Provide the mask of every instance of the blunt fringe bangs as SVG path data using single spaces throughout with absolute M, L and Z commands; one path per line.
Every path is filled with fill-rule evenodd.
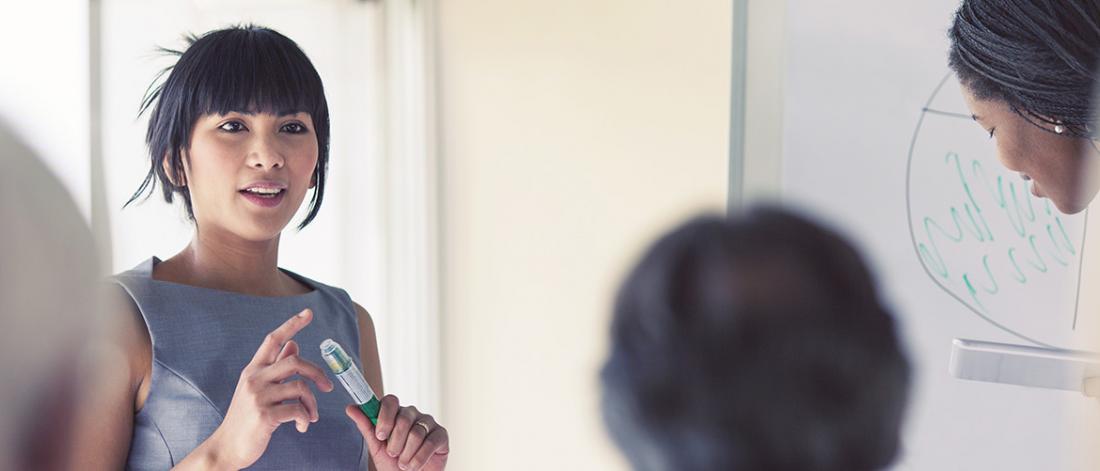
M 301 112 L 310 113 L 318 144 L 319 156 L 313 176 L 316 183 L 307 215 L 297 228 L 302 229 L 316 217 L 323 199 L 329 150 L 330 128 L 328 109 L 321 79 L 310 60 L 294 41 L 271 29 L 253 25 L 240 25 L 212 31 L 200 36 L 188 35 L 186 50 L 159 48 L 161 52 L 179 57 L 177 63 L 161 71 L 150 85 L 140 106 L 139 115 L 151 112 L 146 137 L 150 167 L 144 180 L 124 207 L 145 195 L 151 196 L 158 181 L 166 202 L 172 203 L 176 194 L 182 199 L 189 219 L 195 221 L 188 186 L 176 184 L 184 174 L 183 158 L 190 145 L 190 137 L 195 122 L 204 115 L 234 112 L 262 112 L 280 115 Z M 165 171 L 164 159 L 172 174 Z

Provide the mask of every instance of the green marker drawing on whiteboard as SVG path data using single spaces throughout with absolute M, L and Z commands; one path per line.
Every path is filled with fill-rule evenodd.
M 320 346 L 322 355 L 326 363 L 355 402 L 373 424 L 377 425 L 377 419 L 381 404 L 353 360 L 340 345 L 331 339 L 325 339 Z

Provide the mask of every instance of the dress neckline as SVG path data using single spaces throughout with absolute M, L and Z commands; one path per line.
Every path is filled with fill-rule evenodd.
M 156 283 L 161 285 L 225 296 L 231 296 L 244 298 L 268 300 L 289 300 L 305 298 L 313 296 L 320 292 L 319 287 L 317 283 L 305 277 L 286 269 L 278 268 L 280 271 L 308 287 L 310 291 L 305 293 L 287 296 L 262 296 L 212 288 L 203 287 L 170 281 L 158 280 L 153 277 L 153 270 L 156 264 L 161 263 L 162 260 L 154 256 L 142 263 L 141 270 L 148 278 L 151 282 Z

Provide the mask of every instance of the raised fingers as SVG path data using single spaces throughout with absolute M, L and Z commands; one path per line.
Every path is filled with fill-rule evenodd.
M 379 440 L 387 440 L 394 428 L 397 416 L 400 411 L 400 404 L 398 398 L 393 395 L 385 395 L 381 401 L 381 405 L 375 428 L 376 435 Z
M 379 440 L 376 435 L 374 426 L 369 419 L 357 406 L 349 404 L 345 408 L 345 413 L 355 424 L 367 443 L 370 456 L 379 458 L 384 451 L 385 442 Z
M 310 422 L 308 413 L 302 403 L 289 403 L 275 406 L 270 408 L 267 413 L 271 421 L 276 425 L 292 421 L 296 423 L 296 429 L 301 433 L 306 433 Z
M 414 423 L 418 419 L 420 415 L 416 408 L 411 406 L 401 408 L 397 415 L 395 423 L 387 441 L 387 454 L 392 457 L 397 458 L 402 452 L 408 439 L 410 432 L 413 432 Z
M 378 441 L 374 433 L 374 426 L 362 411 L 355 405 L 350 404 L 345 407 L 345 412 L 348 417 L 351 418 L 364 437 L 375 437 L 375 441 Z
M 442 460 L 446 461 L 446 456 L 449 452 L 449 438 L 447 430 L 441 426 L 437 426 L 431 431 L 405 469 L 415 471 L 420 469 L 430 461 L 434 456 L 439 455 Z
M 253 364 L 264 366 L 274 363 L 283 347 L 294 335 L 311 322 L 312 318 L 312 311 L 309 309 L 305 309 L 298 314 L 288 320 L 267 335 L 257 350 L 252 360 Z
M 401 452 L 398 461 L 400 469 L 410 469 L 415 470 L 419 469 L 419 464 L 410 466 L 413 459 L 418 453 L 431 431 L 438 427 L 431 415 L 421 415 L 415 419 L 409 431 L 408 436 L 404 444 L 404 448 Z
M 315 383 L 321 391 L 330 392 L 334 387 L 334 385 L 321 368 L 308 360 L 296 355 L 292 355 L 281 359 L 276 363 L 263 372 L 263 377 L 266 381 L 277 382 L 283 381 L 295 375 L 299 375 L 309 379 Z
M 277 385 L 268 390 L 268 393 L 263 400 L 269 404 L 278 404 L 290 400 L 297 400 L 306 410 L 309 422 L 316 422 L 319 418 L 319 412 L 316 398 L 313 393 L 305 382 L 300 380 L 294 380 Z
M 290 356 L 298 354 L 300 349 L 297 343 L 293 340 L 288 340 L 280 352 L 277 357 L 276 362 Z

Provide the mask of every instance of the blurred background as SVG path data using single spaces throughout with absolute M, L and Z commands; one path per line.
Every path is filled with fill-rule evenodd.
M 606 351 L 606 330 L 614 290 L 631 262 L 660 231 L 699 211 L 723 212 L 727 201 L 733 6 L 724 0 L 683 4 L 671 1 L 331 0 L 296 2 L 281 0 L 52 0 L 7 3 L 0 19 L 0 114 L 62 179 L 99 239 L 105 275 L 129 269 L 151 255 L 167 258 L 187 244 L 193 231 L 180 206 L 170 207 L 157 196 L 122 209 L 148 170 L 144 142 L 147 116 L 137 117 L 139 102 L 157 72 L 173 62 L 155 47 L 182 48 L 184 35 L 247 21 L 269 26 L 296 40 L 313 61 L 325 83 L 333 124 L 329 185 L 320 216 L 303 232 L 288 227 L 282 238 L 280 266 L 346 290 L 376 319 L 387 391 L 436 415 L 452 436 L 451 469 L 625 469 L 625 463 L 610 445 L 600 421 L 596 372 Z M 768 192 L 772 176 L 765 172 L 748 190 Z
M 158 72 L 173 62 L 155 48 L 182 48 L 184 35 L 249 21 L 271 27 L 297 41 L 323 76 L 332 118 L 330 178 L 322 211 L 308 229 L 284 231 L 280 266 L 346 290 L 374 315 L 387 391 L 433 414 L 451 431 L 453 470 L 627 469 L 601 426 L 597 372 L 607 351 L 607 328 L 615 290 L 631 264 L 657 235 L 688 217 L 775 199 L 800 208 L 849 237 L 866 255 L 899 319 L 905 344 L 917 369 L 898 470 L 999 469 L 1094 469 L 1094 463 L 1075 459 L 1073 446 L 1091 450 L 1100 434 L 1100 406 L 1078 393 L 959 381 L 947 371 L 953 337 L 1021 344 L 1031 338 L 1066 348 L 1097 349 L 1100 309 L 1089 309 L 1089 282 L 1082 251 L 1040 283 L 981 293 L 993 311 L 980 313 L 951 292 L 985 251 L 1013 250 L 1008 236 L 988 245 L 959 246 L 951 280 L 932 278 L 918 247 L 932 243 L 912 228 L 924 218 L 946 221 L 968 203 L 943 155 L 955 152 L 983 165 L 991 179 L 1020 180 L 997 164 L 992 140 L 967 118 L 956 81 L 947 73 L 947 30 L 958 0 L 694 0 L 444 0 L 49 0 L 5 3 L 0 25 L 0 115 L 60 176 L 99 242 L 104 275 L 129 269 L 152 255 L 167 258 L 187 244 L 193 231 L 180 206 L 170 207 L 157 197 L 122 209 L 147 172 L 144 137 L 147 118 L 136 116 L 143 94 Z M 982 201 L 990 220 L 1005 217 L 994 202 Z M 1066 217 L 1067 227 L 1083 228 L 1085 221 Z

